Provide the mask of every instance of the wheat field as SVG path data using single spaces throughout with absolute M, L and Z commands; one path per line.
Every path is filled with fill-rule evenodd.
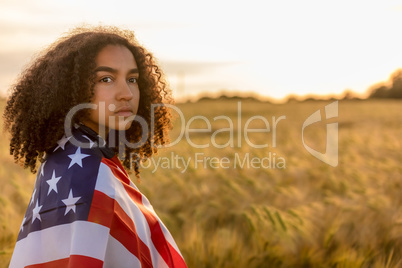
M 142 163 L 141 180 L 132 179 L 147 197 L 174 237 L 189 267 L 199 268 L 204 267 L 340 267 L 345 268 L 368 267 L 402 267 L 402 108 L 402 101 L 392 100 L 339 100 L 339 117 L 312 124 L 304 130 L 304 140 L 307 145 L 321 152 L 326 151 L 326 123 L 338 122 L 339 148 L 338 166 L 333 167 L 312 156 L 305 148 L 302 141 L 302 124 L 316 110 L 322 109 L 332 101 L 313 101 L 273 104 L 249 100 L 229 100 L 207 100 L 194 103 L 177 104 L 176 118 L 171 138 L 176 144 L 161 150 L 154 158 Z M 0 141 L 0 267 L 7 267 L 10 259 L 20 225 L 32 192 L 35 175 L 19 167 L 8 154 L 8 136 L 2 133 Z M 249 128 L 271 130 L 244 133 L 247 122 Z M 3 100 L 0 104 L 1 112 L 5 106 Z M 190 130 L 205 129 L 204 133 Z M 190 131 L 183 133 L 182 125 Z M 259 116 L 256 120 L 248 121 L 254 116 Z

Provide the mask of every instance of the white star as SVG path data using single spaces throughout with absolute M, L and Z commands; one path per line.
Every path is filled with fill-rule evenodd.
M 81 168 L 82 166 L 82 159 L 87 157 L 91 155 L 83 154 L 81 154 L 81 149 L 82 148 L 78 147 L 75 153 L 67 156 L 72 159 L 68 168 L 69 168 L 75 164 L 78 164 Z
M 40 206 L 39 207 L 38 200 L 35 207 L 33 210 L 32 222 L 32 224 L 37 217 L 41 222 L 41 218 L 39 213 L 40 211 L 43 206 L 44 205 Z
M 62 148 L 64 150 L 65 145 L 71 137 L 72 136 L 68 137 L 64 136 L 63 138 L 58 141 L 57 142 L 58 146 L 55 148 L 53 152 L 57 150 L 58 148 Z
M 57 186 L 58 181 L 61 179 L 61 175 L 60 177 L 56 177 L 55 172 L 55 170 L 53 170 L 52 178 L 51 179 L 46 181 L 49 185 L 48 195 L 47 193 L 48 196 L 53 189 L 56 193 L 58 193 Z
M 47 161 L 43 162 L 40 168 L 41 168 L 41 175 L 44 176 L 44 167 L 46 163 L 46 162 Z
M 24 226 L 26 219 L 26 217 L 24 217 L 22 223 L 20 227 L 20 231 L 22 232 L 24 228 L 23 226 Z
M 30 204 L 32 204 L 34 201 L 35 194 L 36 192 L 36 188 L 35 188 L 31 198 Z
M 81 197 L 73 197 L 72 190 L 71 188 L 69 195 L 67 199 L 62 200 L 62 201 L 66 206 L 66 210 L 64 215 L 66 215 L 71 209 L 75 214 L 76 210 L 76 205 L 75 205 Z
M 89 138 L 85 135 L 82 135 L 82 137 L 86 138 L 89 142 L 90 143 L 90 147 L 88 148 L 92 148 L 93 147 L 95 143 Z

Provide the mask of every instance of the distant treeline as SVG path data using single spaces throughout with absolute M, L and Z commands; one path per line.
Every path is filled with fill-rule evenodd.
M 232 96 L 228 96 L 224 94 L 221 95 L 216 97 L 206 96 L 200 98 L 195 102 L 210 101 L 223 101 L 227 100 L 242 101 L 261 102 L 274 104 L 276 103 L 264 98 L 262 98 L 251 96 L 240 96 L 236 95 Z M 343 98 L 327 97 L 304 97 L 306 98 L 301 97 L 297 97 L 293 95 L 291 95 L 286 98 L 286 102 L 290 103 L 291 102 L 297 102 L 320 101 L 333 101 L 338 100 Z M 342 99 L 347 100 L 363 100 L 363 99 L 351 96 L 348 94 Z M 190 102 L 192 101 L 187 101 Z
M 369 98 L 402 98 L 402 69 L 399 69 L 393 73 L 390 77 L 388 82 L 386 83 L 380 83 L 373 86 L 369 89 L 370 93 Z
M 219 101 L 226 100 L 230 100 L 247 101 L 252 101 L 261 102 L 261 100 L 255 97 L 251 96 L 240 96 L 236 95 L 232 96 L 228 96 L 224 94 L 221 95 L 217 97 L 215 97 L 205 96 L 198 99 L 198 101 L 208 101 L 215 100 Z
M 386 99 L 387 98 L 398 99 L 402 99 L 402 69 L 398 69 L 393 73 L 390 76 L 389 80 L 385 82 L 381 82 L 376 84 L 372 86 L 368 89 L 368 98 Z M 310 97 L 298 97 L 294 95 L 290 95 L 286 98 L 288 103 L 291 102 L 318 101 L 327 101 L 340 99 L 347 100 L 363 100 L 366 98 L 357 97 L 356 94 L 349 90 L 346 90 L 343 97 L 322 97 L 318 96 Z M 246 100 L 260 102 L 265 102 L 270 103 L 268 99 L 262 100 L 258 97 L 250 96 L 228 96 L 223 94 L 217 97 L 206 96 L 202 97 L 197 101 L 207 101 L 216 100 L 220 101 L 225 100 Z

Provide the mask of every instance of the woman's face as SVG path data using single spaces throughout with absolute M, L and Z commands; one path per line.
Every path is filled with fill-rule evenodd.
M 96 105 L 97 109 L 90 109 L 90 115 L 82 122 L 102 136 L 106 135 L 110 129 L 122 130 L 126 130 L 130 127 L 138 109 L 140 95 L 137 80 L 138 82 L 139 73 L 135 59 L 129 49 L 124 46 L 118 45 L 108 45 L 101 50 L 96 58 L 96 79 L 94 89 L 94 96 L 91 103 Z

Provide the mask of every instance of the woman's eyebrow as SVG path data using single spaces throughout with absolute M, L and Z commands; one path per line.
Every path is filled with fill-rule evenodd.
M 136 68 L 132 68 L 134 69 L 130 69 L 128 73 L 131 74 L 135 74 L 139 73 L 139 70 Z
M 119 70 L 106 66 L 99 66 L 93 71 L 98 72 L 103 71 L 113 73 L 117 73 L 118 71 Z M 135 73 L 139 73 L 139 70 L 137 68 L 133 68 L 128 71 L 128 73 L 132 74 Z

